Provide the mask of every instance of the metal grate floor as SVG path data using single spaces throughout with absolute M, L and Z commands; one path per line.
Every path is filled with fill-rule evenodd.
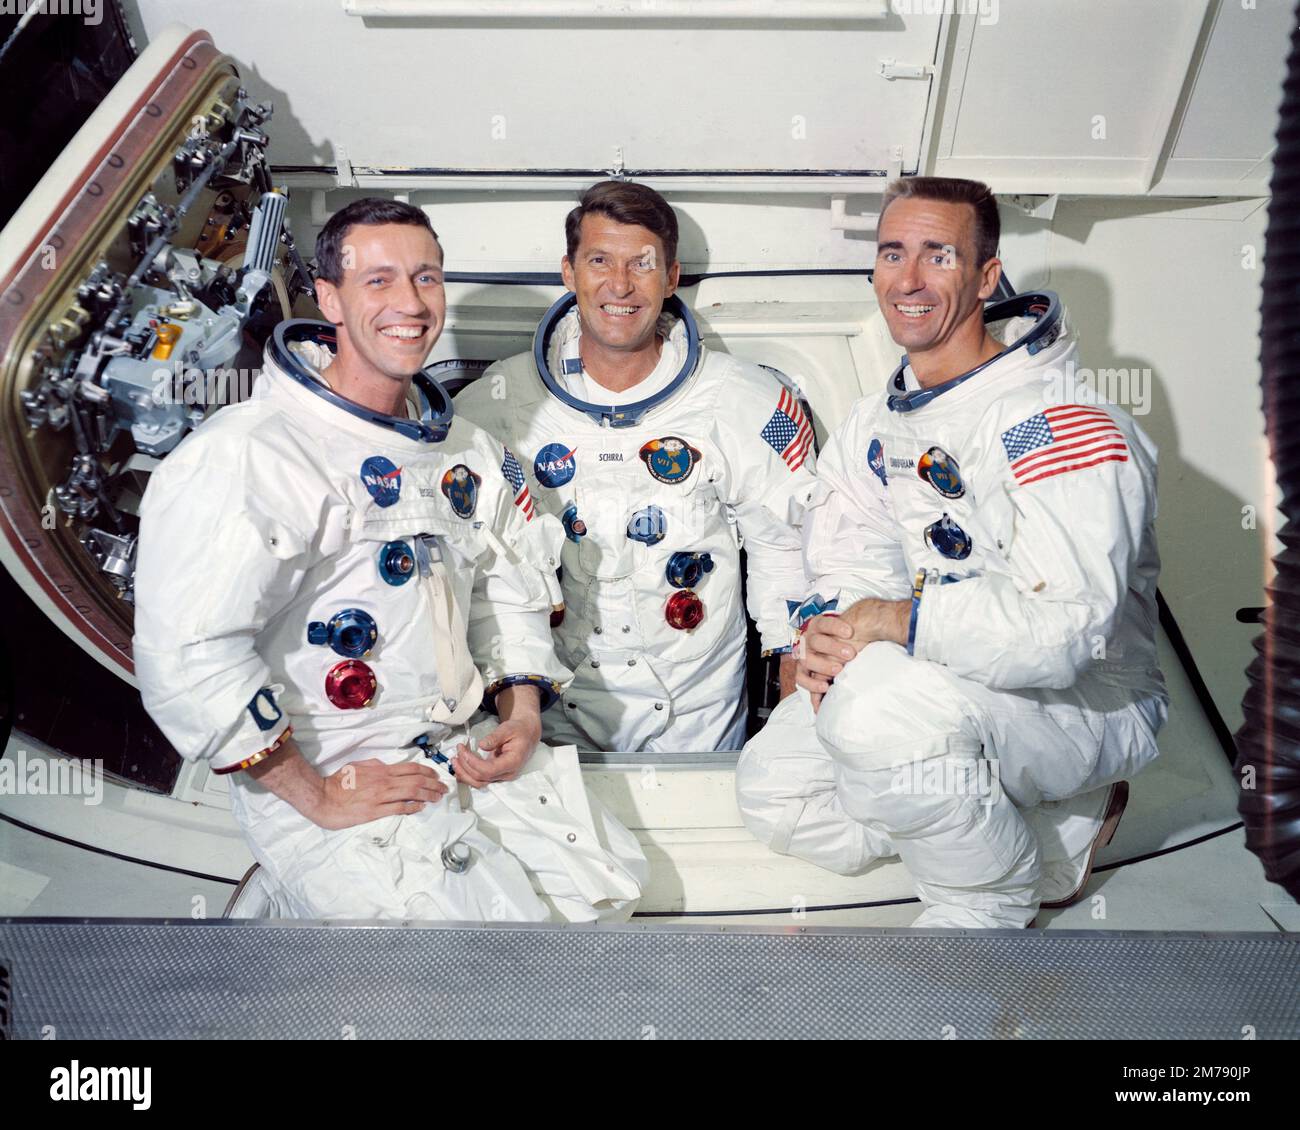
M 1248 1025 L 1259 1039 L 1300 1037 L 1300 936 L 1283 934 L 1170 934 L 1085 931 L 1040 933 L 630 925 L 585 927 L 429 924 L 376 926 L 371 924 L 0 919 L 0 956 L 12 1004 L 7 1023 L 13 1038 L 591 1038 L 958 1038 L 1241 1039 Z

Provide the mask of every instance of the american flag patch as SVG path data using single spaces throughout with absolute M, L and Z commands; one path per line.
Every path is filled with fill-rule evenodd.
M 1056 475 L 1114 461 L 1128 461 L 1128 448 L 1123 434 L 1106 412 L 1098 408 L 1076 403 L 1048 408 L 1002 433 L 1001 438 L 1017 483 L 1028 484 Z
M 503 463 L 501 469 L 503 475 L 515 492 L 513 502 L 522 510 L 527 521 L 531 521 L 534 515 L 534 506 L 521 465 L 509 449 L 505 447 Z
M 794 396 L 788 389 L 782 387 L 778 407 L 761 431 L 761 438 L 779 454 L 792 471 L 798 468 L 806 459 L 814 437 L 813 428 Z

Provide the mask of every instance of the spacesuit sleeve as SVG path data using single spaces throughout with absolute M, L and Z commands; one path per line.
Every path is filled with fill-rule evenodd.
M 558 519 L 537 511 L 518 462 L 508 448 L 499 447 L 504 489 L 499 492 L 495 523 L 488 537 L 489 549 L 479 560 L 471 602 L 468 629 L 469 648 L 486 684 L 485 705 L 493 710 L 498 692 L 513 685 L 534 685 L 540 690 L 542 710 L 550 706 L 573 675 L 556 657 L 550 623 L 551 612 L 564 606 L 556 573 L 564 534 Z
M 790 608 L 802 601 L 808 590 L 797 523 L 815 485 L 812 423 L 783 385 L 759 372 L 751 389 L 728 389 L 725 411 L 719 412 L 718 440 L 729 465 L 729 493 L 746 556 L 746 598 L 748 613 L 758 629 L 764 654 L 789 652 L 795 639 L 790 623 Z
M 214 772 L 229 772 L 252 764 L 289 732 L 288 722 L 276 700 L 284 685 L 256 649 L 257 637 L 269 620 L 293 598 L 310 564 L 310 540 L 273 513 L 235 473 L 212 464 L 176 461 L 155 471 L 143 500 L 135 586 L 136 608 L 133 648 L 135 669 L 145 707 L 176 750 L 186 759 L 209 762 Z
M 1156 505 L 1155 450 L 1137 429 L 1125 429 L 1124 457 L 1018 482 L 1009 473 L 981 509 L 983 525 L 1001 539 L 1010 574 L 990 573 L 947 584 L 924 583 L 914 598 L 912 651 L 916 656 L 942 663 L 957 673 L 997 689 L 1040 687 L 1060 689 L 1072 685 L 1094 659 L 1102 657 L 1121 614 Z
M 826 602 L 834 599 L 841 611 L 862 599 L 902 600 L 911 595 L 911 587 L 900 534 L 889 509 L 884 486 L 868 468 L 863 431 L 856 412 L 850 416 L 825 446 L 818 464 L 818 479 L 804 516 L 803 537 L 805 561 L 812 588 Z
M 756 504 L 742 504 L 736 508 L 737 519 L 746 552 L 747 572 L 746 596 L 749 615 L 758 628 L 763 655 L 786 653 L 792 649 L 794 634 L 789 622 L 789 603 L 799 601 L 808 588 L 802 562 L 801 544 L 797 531 L 787 524 L 774 519 L 770 512 Z

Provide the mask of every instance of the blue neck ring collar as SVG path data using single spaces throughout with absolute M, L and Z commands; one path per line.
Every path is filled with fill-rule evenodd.
M 540 323 L 534 337 L 533 356 L 538 375 L 549 392 L 566 405 L 591 417 L 596 423 L 611 427 L 630 427 L 636 425 L 649 410 L 670 398 L 693 374 L 699 362 L 701 351 L 698 326 L 688 307 L 675 294 L 665 301 L 664 310 L 680 318 L 687 328 L 687 354 L 681 369 L 667 385 L 646 399 L 625 405 L 603 405 L 584 401 L 566 390 L 550 371 L 547 361 L 550 339 L 559 322 L 577 303 L 576 295 L 569 292 L 552 305 Z
M 903 373 L 909 361 L 906 354 L 886 385 L 890 391 L 887 403 L 889 410 L 902 413 L 916 410 L 975 376 L 1000 359 L 1023 347 L 1032 356 L 1054 343 L 1064 329 L 1060 298 L 1055 292 L 1045 290 L 1020 294 L 985 307 L 984 316 L 985 325 L 1015 317 L 1029 315 L 1037 317 L 1036 325 L 1026 334 L 1001 352 L 970 371 L 936 386 L 910 391 L 906 390 Z
M 325 347 L 337 347 L 336 329 L 331 323 L 307 319 L 292 319 L 280 323 L 274 330 L 270 345 L 270 357 L 279 368 L 298 383 L 334 406 L 360 419 L 392 430 L 405 438 L 425 443 L 439 443 L 446 439 L 454 414 L 452 400 L 444 388 L 424 371 L 416 372 L 411 379 L 423 402 L 419 421 L 379 413 L 335 392 L 290 349 L 288 345 L 311 340 Z

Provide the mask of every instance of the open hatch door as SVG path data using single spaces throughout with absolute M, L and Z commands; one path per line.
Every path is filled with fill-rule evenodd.
M 132 600 L 138 506 L 149 474 L 188 432 L 222 404 L 247 397 L 269 329 L 310 294 L 310 280 L 284 223 L 286 196 L 273 189 L 266 160 L 268 105 L 257 104 L 243 87 L 236 65 L 216 48 L 207 33 L 176 26 L 158 35 L 74 138 L 0 234 L 0 559 L 17 582 L 61 629 L 114 673 L 131 679 Z

